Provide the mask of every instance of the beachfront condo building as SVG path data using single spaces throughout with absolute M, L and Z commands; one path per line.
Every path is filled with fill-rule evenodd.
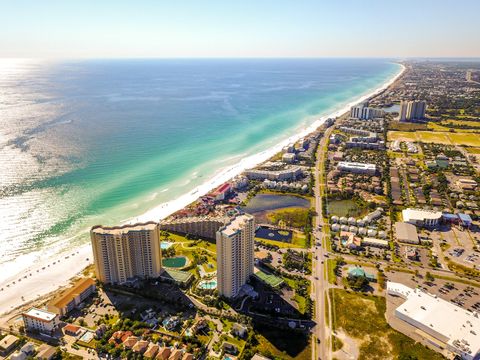
M 355 106 L 351 107 L 350 117 L 356 119 L 367 120 L 384 117 L 385 113 L 383 110 L 374 108 L 368 106 L 368 103 L 362 103 Z
M 426 107 L 426 101 L 402 101 L 400 106 L 399 115 L 399 121 L 413 121 L 420 120 L 424 119 L 425 115 Z
M 160 276 L 161 270 L 161 251 L 159 229 L 158 223 L 154 222 L 140 223 L 115 227 L 94 226 L 91 230 L 91 239 L 93 250 L 96 273 L 98 279 L 105 283 L 122 284 L 134 278 L 154 278 Z
M 254 263 L 254 247 L 255 225 L 254 217 L 247 214 L 243 214 L 236 217 L 218 231 L 216 236 L 217 258 L 217 286 L 219 294 L 229 298 L 234 297 L 239 293 L 240 289 L 247 281 L 253 273 Z
M 22 319 L 24 323 L 24 326 L 27 331 L 36 331 L 43 334 L 50 334 L 56 331 L 59 325 L 59 317 L 57 314 L 47 311 L 36 308 L 32 308 L 22 314 Z

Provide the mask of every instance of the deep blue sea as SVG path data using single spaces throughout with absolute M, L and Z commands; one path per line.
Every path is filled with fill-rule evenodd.
M 214 173 L 237 162 L 242 158 L 266 149 L 307 126 L 319 116 L 326 115 L 378 87 L 399 72 L 400 66 L 384 59 L 224 60 L 98 60 L 53 62 L 24 60 L 0 60 L 0 271 L 4 274 L 26 262 L 35 261 L 49 252 L 71 248 L 88 242 L 88 228 L 94 224 L 113 225 L 141 214 L 157 205 L 177 198 L 210 179 Z

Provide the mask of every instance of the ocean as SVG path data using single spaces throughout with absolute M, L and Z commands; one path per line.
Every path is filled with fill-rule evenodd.
M 377 88 L 399 73 L 401 66 L 385 59 L 212 59 L 144 60 L 89 60 L 53 62 L 45 61 L 2 59 L 0 67 L 0 283 L 15 273 L 48 257 L 87 243 L 89 227 L 96 224 L 115 225 L 140 216 L 162 204 L 172 202 L 208 182 L 222 171 L 272 147 L 303 130 L 322 117 L 342 109 L 346 105 Z

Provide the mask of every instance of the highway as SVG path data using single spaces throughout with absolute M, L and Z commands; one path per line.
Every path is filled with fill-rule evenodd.
M 325 315 L 327 309 L 330 314 L 330 306 L 327 294 L 329 284 L 327 279 L 328 269 L 328 265 L 325 256 L 327 252 L 326 246 L 327 240 L 324 230 L 323 209 L 322 205 L 325 188 L 324 166 L 329 137 L 334 127 L 330 127 L 326 131 L 319 144 L 317 152 L 317 158 L 314 171 L 315 181 L 315 188 L 314 190 L 316 215 L 314 219 L 314 227 L 312 239 L 312 250 L 313 254 L 312 267 L 312 297 L 315 301 L 315 316 L 314 320 L 316 324 L 312 336 L 312 359 L 315 360 L 319 359 L 323 360 L 332 358 L 331 335 L 331 331 Z

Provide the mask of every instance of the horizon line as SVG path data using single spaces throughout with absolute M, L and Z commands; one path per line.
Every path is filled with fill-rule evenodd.
M 0 60 L 45 60 L 49 61 L 56 60 L 125 60 L 296 60 L 294 59 L 303 60 L 330 59 L 384 59 L 400 61 L 411 60 L 480 60 L 480 56 L 404 56 L 277 56 L 266 56 L 262 57 L 254 56 L 237 56 L 186 56 L 158 57 L 154 56 L 124 57 L 26 57 L 4 56 L 0 56 Z

